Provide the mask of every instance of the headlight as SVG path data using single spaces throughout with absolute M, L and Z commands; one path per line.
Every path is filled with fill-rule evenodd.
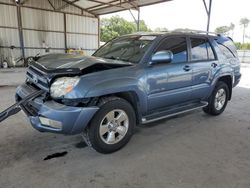
M 78 83 L 80 79 L 79 77 L 63 77 L 55 80 L 52 84 L 50 88 L 50 93 L 53 98 L 58 98 L 62 97 L 73 90 L 73 89 Z

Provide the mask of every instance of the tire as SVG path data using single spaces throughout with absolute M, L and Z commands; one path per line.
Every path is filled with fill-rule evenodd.
M 216 85 L 210 97 L 209 96 L 208 106 L 204 107 L 203 110 L 205 113 L 216 116 L 222 114 L 225 109 L 227 105 L 229 97 L 229 90 L 228 86 L 225 82 L 219 81 Z M 221 93 L 224 92 L 224 94 Z M 221 97 L 218 96 L 222 95 L 221 96 Z M 222 100 L 219 100 L 220 99 Z M 221 102 L 218 102 L 219 101 Z
M 114 152 L 120 149 L 126 145 L 129 141 L 133 134 L 133 130 L 136 124 L 136 118 L 134 110 L 130 103 L 125 100 L 121 98 L 115 97 L 110 97 L 108 98 L 104 98 L 100 100 L 99 105 L 100 109 L 93 118 L 87 130 L 87 135 L 88 145 L 89 145 L 98 152 L 105 154 Z

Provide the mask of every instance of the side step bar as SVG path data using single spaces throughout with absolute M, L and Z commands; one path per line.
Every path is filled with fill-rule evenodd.
M 209 104 L 208 103 L 204 101 L 199 102 L 201 103 L 195 103 L 184 106 L 181 106 L 177 108 L 174 108 L 163 111 L 146 116 L 142 118 L 142 124 L 146 124 L 149 123 L 163 119 L 171 117 L 177 115 L 181 114 L 198 109 L 205 107 Z
M 30 100 L 31 100 L 39 96 L 43 93 L 45 92 L 43 90 L 39 90 L 39 91 L 34 92 L 27 96 L 23 98 L 23 99 L 16 103 L 11 106 L 2 112 L 0 114 L 0 122 L 1 122 L 7 118 L 18 113 L 21 109 L 20 105 L 24 104 Z

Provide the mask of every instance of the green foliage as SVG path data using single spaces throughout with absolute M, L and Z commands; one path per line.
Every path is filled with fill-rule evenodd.
M 215 30 L 215 32 L 219 34 L 223 34 L 227 35 L 228 33 L 231 29 L 230 27 L 226 26 L 219 26 L 221 27 L 217 27 Z
M 241 44 L 240 42 L 236 42 L 235 45 L 238 50 L 250 50 L 250 43 Z
M 118 16 L 112 16 L 112 17 L 108 19 L 108 18 L 101 19 L 101 40 L 102 42 L 106 42 L 112 39 L 123 35 L 130 34 L 137 31 L 137 25 L 133 22 L 126 21 L 126 20 Z M 151 31 L 148 26 L 147 26 L 143 20 L 141 20 L 140 23 L 140 31 Z
M 241 50 L 250 50 L 250 43 L 246 43 L 244 44 L 241 45 Z
M 235 45 L 238 51 L 239 50 L 241 49 L 241 43 L 239 42 L 235 42 Z
M 240 23 L 241 26 L 242 24 L 244 28 L 245 26 L 245 28 L 249 26 L 248 25 L 250 21 L 248 18 L 241 18 Z

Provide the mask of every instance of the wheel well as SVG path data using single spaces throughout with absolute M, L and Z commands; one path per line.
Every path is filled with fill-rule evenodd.
M 231 76 L 227 75 L 229 76 L 224 76 L 219 78 L 218 81 L 221 81 L 227 84 L 229 89 L 229 100 L 231 100 L 232 94 L 232 80 Z
M 135 110 L 136 118 L 136 122 L 138 125 L 141 121 L 141 114 L 139 109 L 139 105 L 138 101 L 139 101 L 138 97 L 136 93 L 132 91 L 127 91 L 129 92 L 122 92 L 110 94 L 111 95 L 100 96 L 99 99 L 103 97 L 108 97 L 115 96 L 123 99 L 129 102 L 134 109 Z

